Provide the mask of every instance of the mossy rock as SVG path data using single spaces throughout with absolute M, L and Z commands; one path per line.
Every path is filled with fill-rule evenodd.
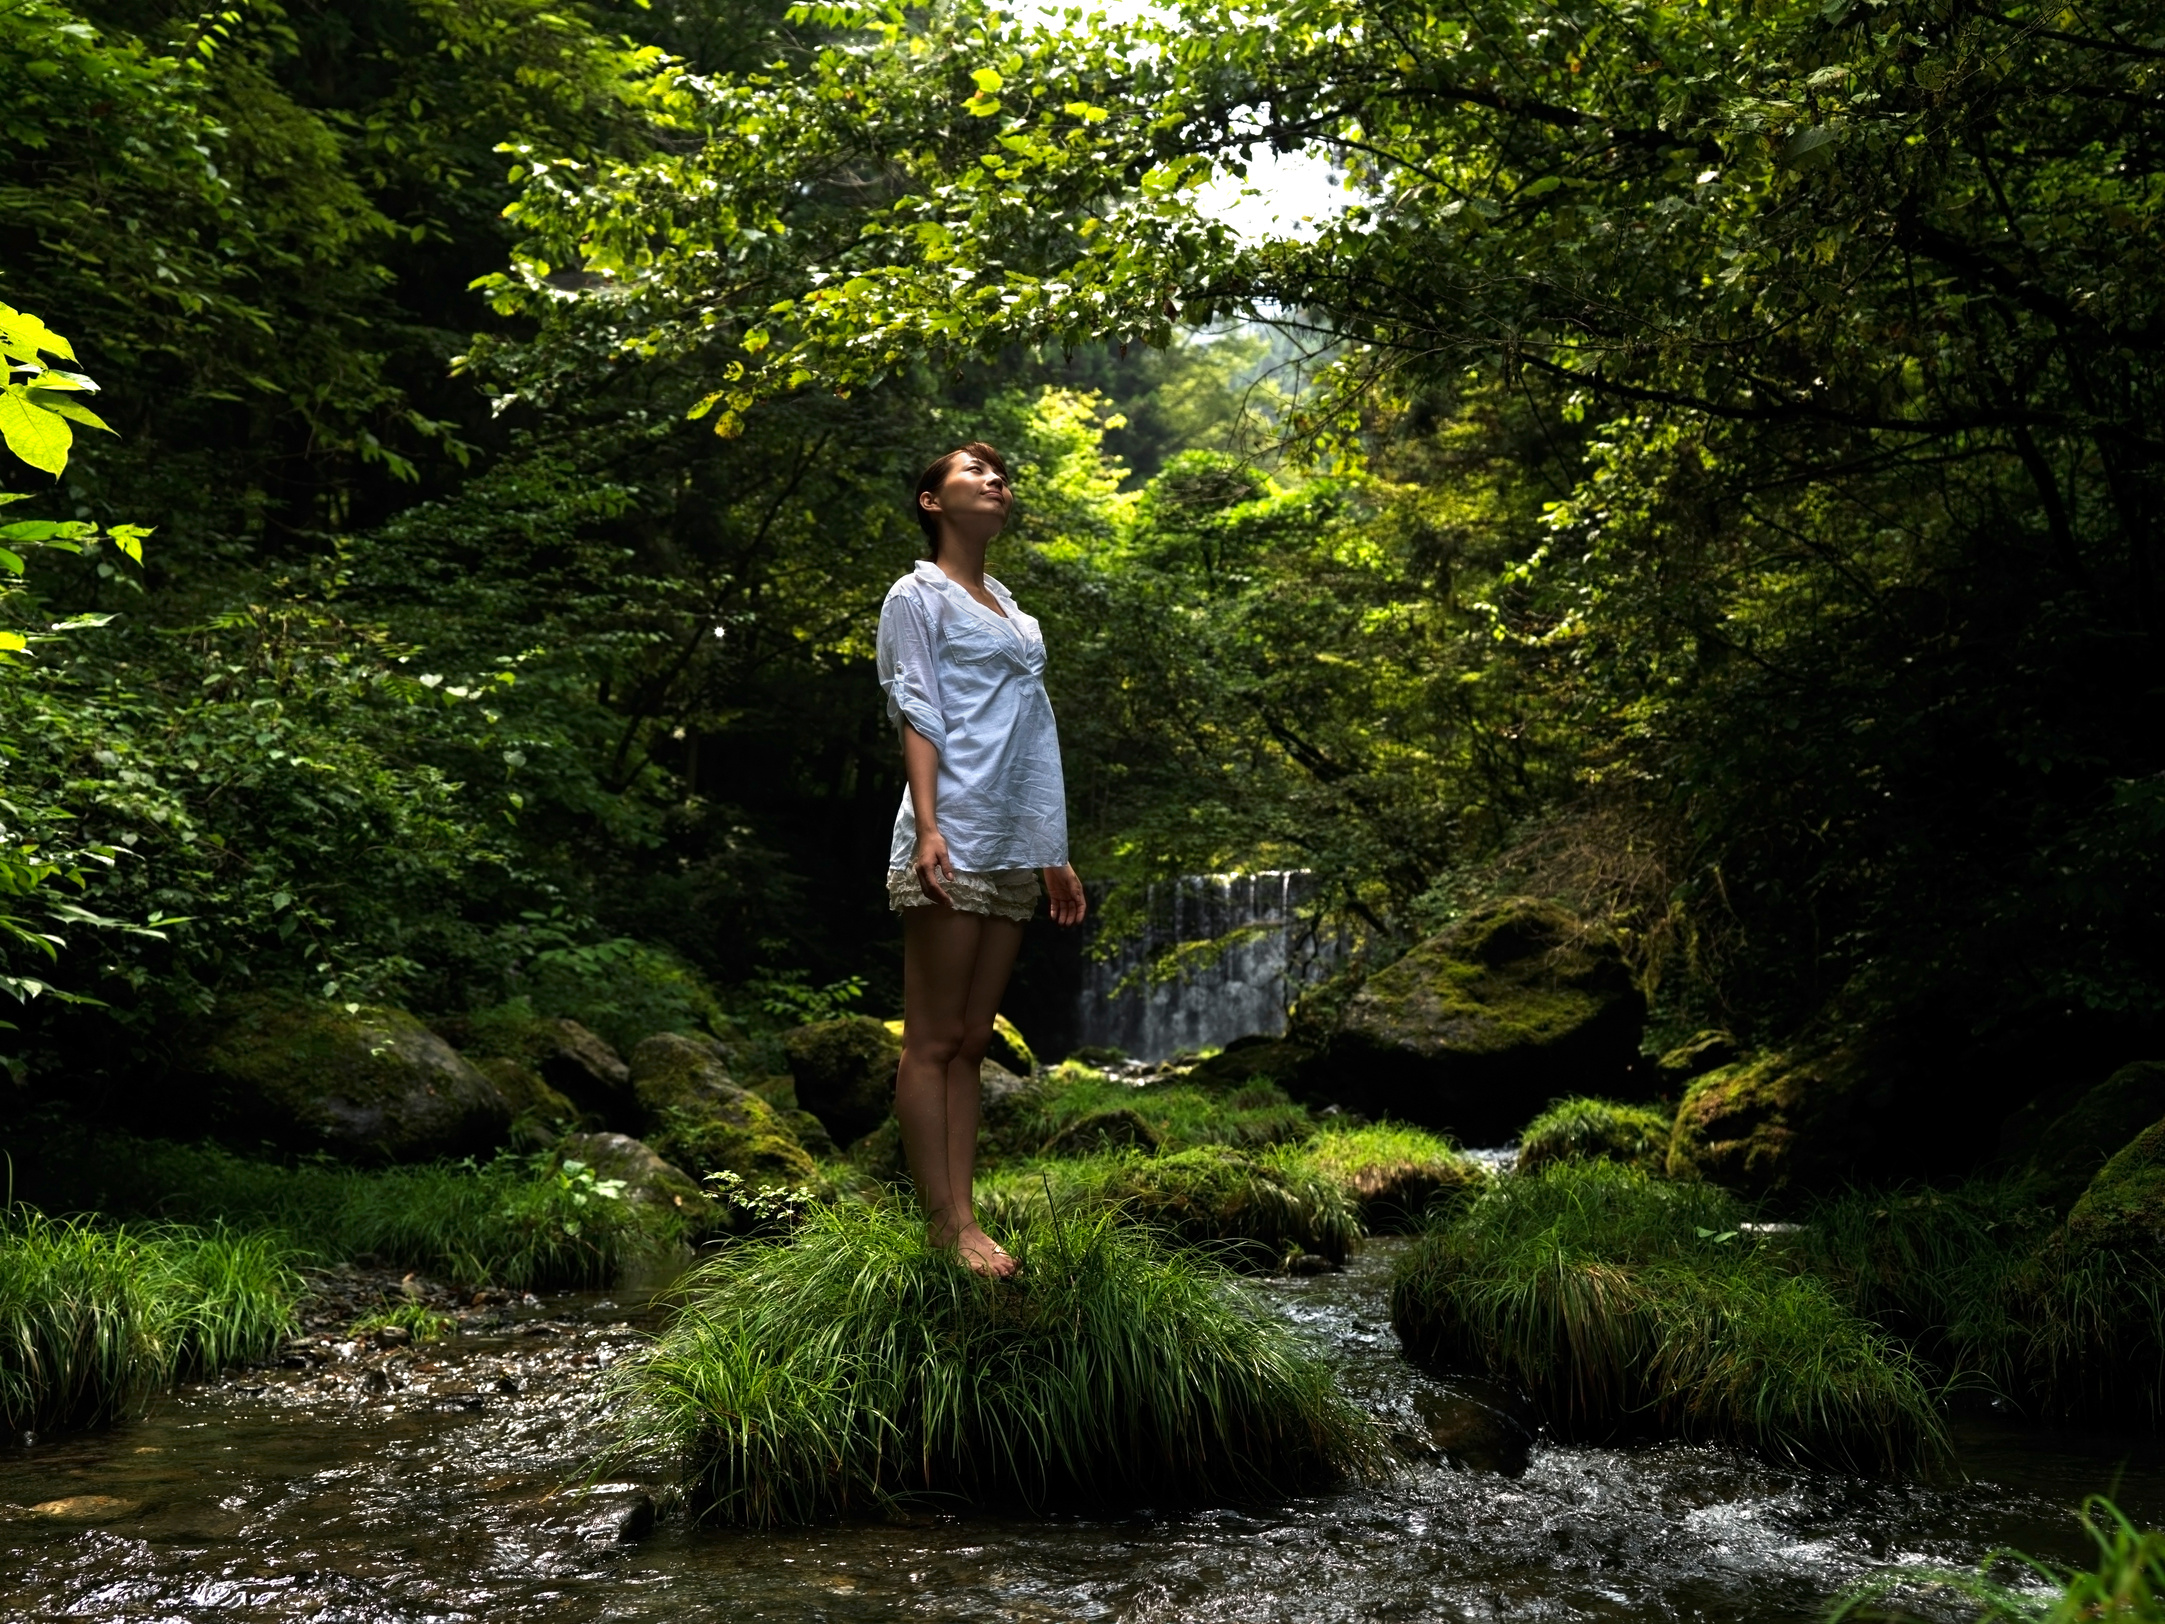
M 1832 1188 L 1857 1171 L 1871 1145 L 1872 1129 L 1883 1114 L 1885 1088 L 1858 1047 L 1844 1046 L 1797 1054 L 1770 1053 L 1709 1072 L 1694 1081 L 1679 1106 L 1669 1143 L 1665 1169 L 1671 1179 L 1703 1179 L 1750 1198 L 1799 1196 Z
M 518 1061 L 541 1074 L 541 1080 L 599 1122 L 628 1125 L 637 1114 L 632 1097 L 632 1074 L 620 1054 L 583 1026 L 562 1016 L 538 1016 L 525 998 L 513 998 L 510 1003 L 435 1022 L 435 1029 L 476 1065 L 491 1058 Z
M 1208 1245 L 1221 1262 L 1253 1272 L 1273 1272 L 1302 1254 L 1341 1265 L 1360 1236 L 1360 1222 L 1347 1190 L 1323 1172 L 1290 1159 L 1255 1155 L 1227 1146 L 1204 1146 L 1165 1155 L 1125 1157 L 1098 1192 L 1100 1199 L 1119 1208 L 1130 1219 L 1188 1245 Z
M 1182 1080 L 1195 1087 L 1234 1092 L 1261 1080 L 1293 1094 L 1315 1060 L 1315 1053 L 1308 1046 L 1281 1039 L 1253 1036 L 1237 1039 L 1217 1055 L 1204 1060 L 1189 1069 Z
M 657 1129 L 668 1113 L 697 1113 L 710 1104 L 741 1092 L 727 1070 L 719 1046 L 711 1040 L 668 1032 L 648 1038 L 634 1048 L 629 1069 L 630 1088 L 642 1130 Z
M 1304 1158 L 1312 1167 L 1337 1181 L 1355 1202 L 1365 1227 L 1374 1234 L 1419 1230 L 1434 1209 L 1487 1188 L 1495 1177 L 1486 1165 L 1459 1152 L 1447 1139 L 1394 1124 L 1376 1124 L 1319 1132 L 1304 1146 Z
M 1529 1125 L 1523 1134 L 1516 1170 L 1529 1173 L 1550 1162 L 1573 1159 L 1600 1159 L 1626 1163 L 1660 1175 L 1666 1170 L 1674 1123 L 1672 1114 L 1649 1107 L 1596 1098 L 1579 1097 L 1556 1101 Z
M 777 1115 L 807 1153 L 816 1161 L 834 1159 L 840 1155 L 840 1149 L 817 1117 L 800 1109 L 777 1107 Z
M 2023 1124 L 2010 1122 L 2010 1129 L 2027 1139 L 2020 1165 L 2029 1176 L 2039 1201 L 2064 1212 L 2088 1189 L 2103 1167 L 2148 1126 L 2165 1117 L 2165 1062 L 2151 1061 L 2126 1065 L 2076 1099 L 2071 1107 L 2045 1120 L 2032 1136 L 2024 1133 Z
M 540 1072 L 522 1061 L 506 1057 L 487 1057 L 472 1062 L 497 1088 L 512 1109 L 510 1140 L 516 1148 L 539 1150 L 554 1145 L 562 1135 L 583 1126 L 583 1114 L 571 1100 L 548 1085 Z
M 800 1027 L 786 1034 L 783 1040 L 795 1085 L 798 1105 L 822 1120 L 836 1142 L 845 1146 L 878 1127 L 892 1110 L 894 1081 L 902 1050 L 901 1037 L 883 1022 L 870 1017 L 847 1017 Z
M 1627 1093 L 1646 1011 L 1613 937 L 1548 902 L 1521 898 L 1490 905 L 1371 976 L 1347 1002 L 1318 1067 L 1303 1077 L 1298 1091 L 1375 1117 L 1385 1116 L 1448 1132 L 1475 1144 L 1514 1136 L 1552 1097 L 1579 1092 Z
M 2165 1252 L 2165 1119 L 2148 1126 L 2104 1164 L 2072 1207 L 2067 1220 L 2068 1240 L 2077 1248 L 2140 1252 L 2154 1258 Z
M 1679 1096 L 1692 1081 L 1710 1071 L 1735 1063 L 1743 1053 L 1732 1035 L 1723 1030 L 1709 1029 L 1700 1031 L 1684 1042 L 1664 1052 L 1654 1064 L 1653 1070 L 1659 1086 L 1668 1096 Z
M 817 1167 L 783 1115 L 768 1100 L 734 1084 L 714 1041 L 677 1034 L 659 1034 L 640 1043 L 634 1050 L 630 1068 L 632 1089 L 647 1127 L 646 1139 L 659 1154 L 696 1179 L 722 1171 L 736 1173 L 751 1190 L 811 1185 L 817 1181 Z
M 693 1221 L 694 1227 L 704 1228 L 719 1216 L 696 1182 L 641 1140 L 620 1132 L 569 1134 L 557 1147 L 561 1159 L 578 1161 L 592 1168 L 598 1178 L 622 1180 L 625 1184 L 624 1199 L 637 1205 L 673 1211 Z
M 1122 1107 L 1091 1113 L 1068 1125 L 1039 1148 L 1039 1155 L 1051 1158 L 1082 1157 L 1120 1149 L 1156 1150 L 1162 1142 L 1157 1128 L 1132 1108 Z
M 403 1011 L 370 1004 L 356 1007 L 278 995 L 249 995 L 224 1003 L 217 1035 L 197 1054 L 193 1068 L 205 1079 L 213 1125 L 231 1134 L 307 1152 L 323 1151 L 363 1161 L 410 1161 L 483 1153 L 504 1144 L 514 1111 L 497 1086 L 419 1020 Z

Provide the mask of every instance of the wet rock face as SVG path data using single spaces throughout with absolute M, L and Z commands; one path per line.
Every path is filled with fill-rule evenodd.
M 1646 1011 L 1612 937 L 1589 929 L 1553 903 L 1514 898 L 1482 910 L 1374 975 L 1349 999 L 1316 1067 L 1300 1074 L 1299 1091 L 1374 1116 L 1386 1116 L 1455 1134 L 1468 1143 L 1490 1143 L 1512 1136 L 1553 1098 L 1571 1093 L 1626 1094 Z
M 1855 1048 L 1841 1047 L 1814 1053 L 1771 1053 L 1714 1070 L 1695 1080 L 1681 1102 L 1670 1140 L 1665 1169 L 1672 1178 L 1702 1178 L 1751 1198 L 1795 1196 L 1831 1188 L 1858 1170 L 1874 1146 L 1874 1128 L 1884 1118 L 1887 1090 L 1864 1054 Z
M 2126 1065 L 2057 1113 L 2033 1106 L 2015 1114 L 2003 1131 L 2003 1142 L 2033 1179 L 2040 1199 L 2062 1211 L 2070 1207 L 2114 1157 L 2146 1128 L 2165 1117 L 2165 1061 Z
M 404 1161 L 484 1153 L 504 1143 L 514 1112 L 498 1087 L 420 1021 L 405 1012 L 375 1005 L 357 1008 L 296 998 L 252 996 L 225 1005 L 218 1034 L 195 1058 L 217 1126 L 302 1151 L 324 1151 L 362 1161 Z
M 892 1110 L 895 1073 L 902 1051 L 901 1037 L 883 1022 L 869 1017 L 847 1017 L 798 1027 L 784 1037 L 800 1107 L 818 1117 L 839 1144 L 847 1146 L 877 1128 Z
M 783 1117 L 766 1099 L 736 1085 L 728 1075 L 719 1047 L 710 1041 L 672 1033 L 646 1039 L 632 1052 L 630 1082 L 653 1150 L 684 1173 L 700 1179 L 713 1172 L 733 1172 L 754 1190 L 816 1183 L 817 1167 Z

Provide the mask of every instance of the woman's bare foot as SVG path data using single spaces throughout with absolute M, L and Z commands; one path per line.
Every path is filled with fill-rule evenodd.
M 954 1242 L 958 1255 L 974 1272 L 996 1279 L 1012 1278 L 1019 1266 L 1017 1261 L 973 1222 L 963 1230 Z

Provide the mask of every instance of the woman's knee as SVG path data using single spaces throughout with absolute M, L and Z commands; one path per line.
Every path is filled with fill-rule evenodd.
M 955 1058 L 974 1065 L 982 1062 L 991 1044 L 994 1033 L 994 1024 L 989 1020 L 982 1023 L 966 1022 L 961 1031 Z
M 932 1064 L 944 1069 L 965 1052 L 969 1030 L 964 1022 L 909 1022 L 904 1031 L 904 1063 Z

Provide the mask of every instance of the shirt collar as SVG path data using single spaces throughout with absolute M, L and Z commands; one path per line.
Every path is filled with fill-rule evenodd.
M 956 592 L 966 599 L 971 598 L 967 591 L 945 574 L 933 560 L 919 559 L 914 564 L 913 571 L 919 578 L 939 588 Z M 1013 594 L 998 580 L 988 574 L 982 578 L 988 590 L 1006 605 L 1014 604 Z

